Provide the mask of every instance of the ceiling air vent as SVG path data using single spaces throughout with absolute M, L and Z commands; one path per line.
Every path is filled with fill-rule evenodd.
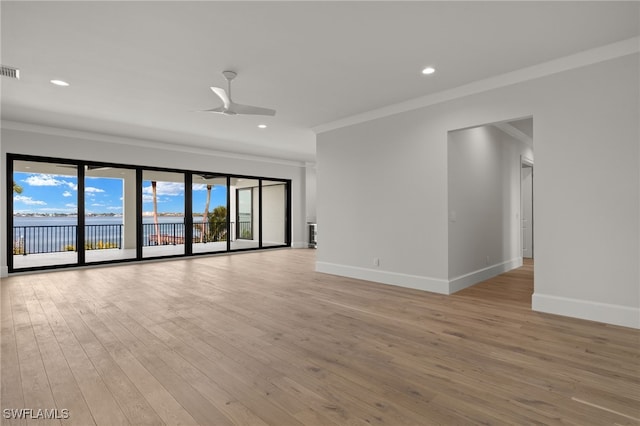
M 6 77 L 18 79 L 20 78 L 20 73 L 19 69 L 7 66 L 1 65 L 0 66 L 0 75 L 4 77 Z

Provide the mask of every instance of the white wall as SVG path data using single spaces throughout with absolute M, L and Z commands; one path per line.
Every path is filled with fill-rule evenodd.
M 493 126 L 489 125 L 450 132 L 448 138 L 448 199 L 449 209 L 448 256 L 450 291 L 456 291 L 522 265 L 520 211 L 520 182 L 521 156 L 533 157 L 527 145 Z
M 447 126 L 442 124 L 447 112 L 439 108 L 431 108 L 428 116 L 422 111 L 412 111 L 320 134 L 317 141 L 317 203 L 318 237 L 317 269 L 321 271 L 444 293 L 448 293 L 447 218 Z M 380 259 L 379 266 L 374 265 L 374 258 Z
M 316 167 L 315 163 L 307 163 L 306 168 L 305 182 L 306 188 L 306 223 L 315 223 L 317 219 L 316 218 L 316 194 L 317 178 Z
M 452 130 L 523 117 L 534 116 L 536 171 L 534 219 L 536 250 L 533 309 L 640 328 L 640 283 L 639 258 L 640 213 L 639 138 L 639 57 L 637 53 L 413 110 L 321 133 L 317 139 L 317 210 L 319 229 L 317 270 L 446 293 L 450 291 L 448 269 L 447 133 Z M 380 257 L 380 267 L 373 266 L 373 257 Z
M 305 208 L 305 163 L 271 159 L 251 158 L 240 155 L 230 155 L 148 141 L 130 140 L 58 129 L 3 122 L 1 133 L 2 142 L 1 153 L 3 195 L 0 201 L 0 214 L 3 219 L 0 235 L 0 272 L 5 276 L 7 272 L 6 233 L 6 199 L 4 195 L 5 181 L 4 167 L 7 153 L 97 161 L 146 166 L 226 173 L 286 179 L 291 179 L 292 205 L 292 247 L 306 247 Z

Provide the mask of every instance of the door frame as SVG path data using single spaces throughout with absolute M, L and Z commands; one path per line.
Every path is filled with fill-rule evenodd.
M 520 240 L 521 256 L 524 248 L 522 228 L 522 220 L 524 199 L 522 187 L 523 183 L 522 176 L 522 168 L 531 168 L 531 209 L 532 213 L 531 218 L 531 258 L 533 259 L 535 255 L 534 221 L 534 213 L 535 209 L 534 200 L 534 160 L 528 157 L 521 155 L 520 158 L 520 231 Z

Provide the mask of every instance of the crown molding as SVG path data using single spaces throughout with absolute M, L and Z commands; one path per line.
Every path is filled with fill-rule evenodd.
M 632 54 L 640 52 L 640 36 L 599 47 L 591 49 L 543 63 L 511 72 L 480 80 L 450 89 L 384 107 L 313 127 L 312 130 L 317 134 L 397 114 L 433 105 L 471 95 L 480 93 L 531 80 Z
M 298 167 L 305 167 L 306 162 L 300 161 L 283 159 L 223 151 L 214 150 L 181 145 L 175 145 L 170 143 L 97 133 L 92 132 L 68 129 L 15 121 L 1 120 L 1 128 L 5 129 L 23 131 L 80 139 L 86 139 L 94 141 L 116 144 L 163 150 L 184 153 L 190 153 L 200 155 L 209 155 L 218 157 L 267 163 Z

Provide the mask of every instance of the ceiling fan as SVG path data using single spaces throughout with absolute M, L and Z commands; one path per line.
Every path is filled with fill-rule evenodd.
M 258 115 L 275 116 L 276 111 L 272 109 L 240 104 L 236 103 L 231 100 L 231 82 L 237 75 L 237 73 L 233 71 L 223 71 L 222 73 L 227 81 L 228 83 L 228 88 L 225 92 L 225 89 L 217 87 L 209 87 L 222 101 L 223 105 L 220 107 L 199 112 L 207 112 L 218 113 L 228 115 Z

